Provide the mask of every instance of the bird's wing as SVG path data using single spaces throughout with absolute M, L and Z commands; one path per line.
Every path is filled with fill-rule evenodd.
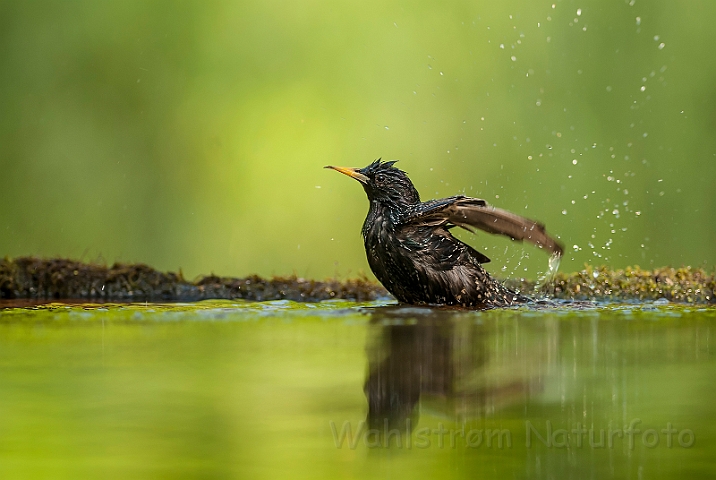
M 544 226 L 540 223 L 487 204 L 485 200 L 462 196 L 457 196 L 439 200 L 435 200 L 418 205 L 404 221 L 406 224 L 428 226 L 440 226 L 453 224 L 473 232 L 478 229 L 494 234 L 505 235 L 516 241 L 527 241 L 546 250 L 554 255 L 561 256 L 563 252 L 563 247 L 558 241 L 547 234 Z

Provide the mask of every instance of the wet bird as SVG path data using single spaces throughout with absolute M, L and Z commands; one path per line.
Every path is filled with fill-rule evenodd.
M 422 202 L 418 192 L 405 172 L 395 167 L 395 161 L 383 162 L 379 159 L 362 169 L 345 167 L 325 166 L 355 179 L 362 184 L 371 205 L 362 228 L 362 235 L 370 268 L 379 281 L 400 303 L 430 305 L 450 305 L 474 308 L 487 308 L 505 306 L 530 300 L 491 277 L 482 265 L 491 261 L 488 257 L 453 236 L 449 229 L 457 226 L 473 232 L 478 229 L 494 234 L 504 235 L 516 241 L 528 241 L 545 250 L 555 258 L 561 257 L 563 250 L 562 245 L 546 233 L 543 225 L 537 222 L 489 205 L 485 200 L 460 195 Z

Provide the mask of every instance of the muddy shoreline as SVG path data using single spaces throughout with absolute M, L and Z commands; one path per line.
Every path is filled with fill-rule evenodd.
M 293 276 L 264 278 L 255 275 L 241 278 L 225 277 L 210 275 L 187 281 L 181 273 L 158 271 L 146 265 L 116 263 L 110 266 L 58 258 L 17 257 L 0 260 L 0 300 L 38 300 L 69 299 L 99 301 L 140 301 L 161 302 L 194 301 L 210 299 L 239 299 L 262 301 L 283 299 L 311 302 L 333 299 L 367 301 L 391 297 L 379 283 L 364 279 L 316 281 Z M 581 300 L 641 301 L 665 299 L 674 302 L 698 304 L 715 304 L 716 280 L 713 273 L 689 267 L 675 268 L 667 267 L 651 270 L 643 270 L 637 267 L 615 270 L 604 267 L 587 266 L 581 271 L 569 274 L 559 273 L 552 279 L 539 285 L 532 281 L 521 279 L 508 279 L 506 284 L 529 295 Z

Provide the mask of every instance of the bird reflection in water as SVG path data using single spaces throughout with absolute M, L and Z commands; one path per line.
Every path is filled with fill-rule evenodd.
M 514 341 L 516 332 L 501 332 L 483 325 L 473 313 L 450 310 L 410 307 L 380 307 L 372 310 L 367 345 L 368 371 L 364 389 L 368 402 L 367 427 L 381 431 L 394 428 L 405 433 L 417 427 L 421 410 L 432 416 L 447 418 L 458 423 L 488 417 L 501 408 L 527 401 L 530 395 L 542 391 L 549 346 Z M 549 334 L 541 339 L 551 343 Z

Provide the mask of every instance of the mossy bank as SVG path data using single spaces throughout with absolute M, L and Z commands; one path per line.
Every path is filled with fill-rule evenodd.
M 161 272 L 143 264 L 128 264 L 116 263 L 111 266 L 64 259 L 43 259 L 31 257 L 0 260 L 0 299 L 77 299 L 115 301 L 196 301 L 206 299 L 242 299 L 259 301 L 282 299 L 301 301 L 318 301 L 336 298 L 359 301 L 373 300 L 389 296 L 385 289 L 375 282 L 365 279 L 314 281 L 293 276 L 266 278 L 251 276 L 238 278 L 210 275 L 187 281 L 181 273 Z M 715 304 L 716 279 L 713 273 L 689 267 L 675 268 L 667 267 L 644 271 L 638 267 L 615 270 L 604 267 L 587 267 L 581 271 L 568 274 L 560 273 L 540 284 L 524 279 L 507 279 L 506 284 L 528 294 L 543 295 L 564 299 L 630 301 L 665 300 L 684 303 Z

